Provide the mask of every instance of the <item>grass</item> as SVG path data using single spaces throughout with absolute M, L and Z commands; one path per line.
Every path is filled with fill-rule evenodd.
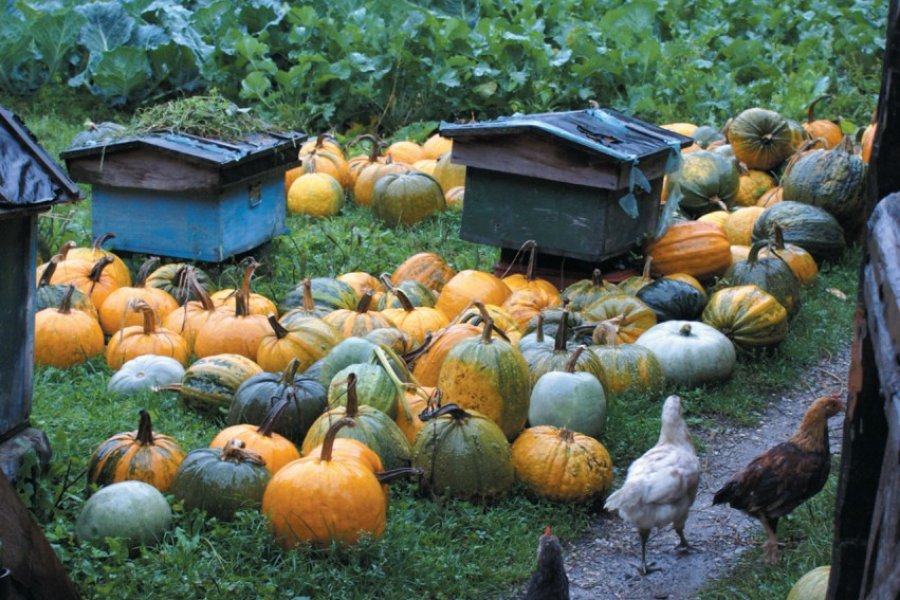
M 587 531 L 593 513 L 589 507 L 564 507 L 537 500 L 521 489 L 490 506 L 451 501 L 439 504 L 419 497 L 411 485 L 400 485 L 393 491 L 386 536 L 349 550 L 283 552 L 272 544 L 261 516 L 244 513 L 233 523 L 222 523 L 176 509 L 175 525 L 160 546 L 132 555 L 117 544 L 104 551 L 77 542 L 73 524 L 85 500 L 84 473 L 93 448 L 112 433 L 134 429 L 140 408 L 150 410 L 156 430 L 175 436 L 188 449 L 207 445 L 221 425 L 185 409 L 173 394 L 147 394 L 125 399 L 112 398 L 105 390 L 110 372 L 100 359 L 69 370 L 41 369 L 36 370 L 33 422 L 49 434 L 55 453 L 50 476 L 27 498 L 76 583 L 86 598 L 176 597 L 280 598 L 284 597 L 397 598 L 501 598 L 532 569 L 536 538 L 548 523 L 564 541 L 575 541 Z M 458 239 L 459 216 L 447 212 L 412 229 L 389 230 L 377 223 L 366 209 L 348 206 L 340 217 L 323 220 L 293 216 L 288 219 L 291 235 L 279 237 L 256 254 L 263 264 L 254 283 L 256 290 L 278 300 L 303 277 L 362 270 L 374 273 L 390 271 L 411 253 L 438 251 L 457 268 L 491 269 L 498 250 Z M 823 272 L 817 284 L 803 294 L 803 306 L 784 345 L 765 355 L 741 354 L 733 379 L 723 385 L 682 392 L 690 426 L 697 431 L 722 420 L 744 425 L 756 422 L 770 392 L 792 385 L 808 366 L 845 346 L 850 337 L 859 254 L 850 251 L 841 263 Z M 630 461 L 654 443 L 658 434 L 660 398 L 634 397 L 611 403 L 605 442 L 621 474 Z M 88 116 L 83 98 L 72 94 L 63 98 L 48 97 L 12 105 L 53 154 L 64 148 Z M 48 251 L 70 237 L 83 244 L 89 240 L 89 201 L 56 209 L 41 221 L 41 233 Z M 210 270 L 221 286 L 232 287 L 239 276 L 234 262 Z M 804 566 L 820 557 L 804 545 L 789 554 Z M 721 585 L 740 585 L 754 570 L 751 552 L 747 568 Z M 824 291 L 836 287 L 849 297 L 846 301 Z M 772 585 L 782 586 L 794 578 L 794 570 Z M 789 529 L 802 524 L 804 508 Z M 831 502 L 820 509 L 829 515 Z

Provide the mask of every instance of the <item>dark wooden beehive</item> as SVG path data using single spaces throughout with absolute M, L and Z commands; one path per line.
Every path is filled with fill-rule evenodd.
M 657 223 L 663 176 L 679 165 L 680 148 L 692 144 L 692 139 L 604 108 L 508 117 L 492 121 L 462 124 L 441 123 L 440 134 L 453 140 L 452 161 L 467 167 L 465 199 L 460 236 L 466 240 L 517 249 L 528 240 L 535 240 L 542 253 L 597 263 L 631 250 L 654 232 Z
M 234 143 L 172 132 L 159 132 L 144 135 L 72 147 L 62 155 L 73 178 L 79 182 L 92 184 L 92 228 L 95 235 L 112 231 L 116 236 L 113 247 L 120 250 L 216 262 L 249 250 L 287 231 L 285 224 L 284 172 L 298 163 L 297 152 L 306 135 L 295 132 L 254 134 Z
M 37 215 L 55 204 L 81 199 L 80 191 L 64 172 L 37 143 L 31 133 L 12 113 L 0 107 L 0 270 L 2 274 L 3 292 L 0 296 L 0 321 L 2 328 L 0 339 L 0 468 L 9 478 L 15 478 L 21 456 L 35 446 L 42 460 L 49 460 L 49 446 L 43 433 L 28 427 L 32 401 L 34 324 L 34 300 L 36 261 Z

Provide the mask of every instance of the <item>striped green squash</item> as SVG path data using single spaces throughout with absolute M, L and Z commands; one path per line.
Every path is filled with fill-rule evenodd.
M 394 292 L 394 289 L 400 289 L 414 307 L 425 307 L 434 308 L 436 301 L 434 294 L 428 287 L 414 280 L 405 280 L 395 286 L 391 284 L 387 291 L 379 299 L 377 303 L 377 310 L 382 311 L 388 308 L 403 308 L 401 302 Z M 390 279 L 385 276 L 383 279 L 385 285 L 390 284 Z
M 568 319 L 560 319 L 560 324 L 557 328 L 553 345 L 533 345 L 527 354 L 522 353 L 528 367 L 532 387 L 546 373 L 565 370 L 570 358 L 577 353 L 577 345 L 569 341 L 568 329 Z M 580 372 L 587 372 L 593 375 L 599 380 L 602 375 L 602 366 L 590 350 L 579 352 L 574 365 L 574 370 Z
M 303 456 L 307 455 L 318 446 L 322 444 L 329 429 L 338 421 L 346 417 L 354 420 L 355 426 L 342 428 L 336 437 L 342 437 L 355 439 L 363 443 L 379 455 L 386 470 L 409 465 L 410 459 L 410 447 L 406 436 L 395 422 L 383 412 L 373 407 L 359 404 L 356 392 L 356 377 L 352 374 L 347 377 L 347 405 L 336 407 L 324 413 L 311 426 L 302 446 Z
M 359 302 L 359 298 L 355 290 L 348 284 L 333 278 L 319 277 L 310 280 L 310 292 L 315 306 L 333 311 L 339 309 L 355 309 Z M 304 305 L 304 284 L 302 283 L 288 293 L 279 307 L 280 313 L 285 313 L 290 310 Z
M 823 209 L 818 207 L 788 199 L 766 209 L 755 222 L 752 233 L 752 242 L 769 240 L 774 237 L 776 224 L 782 228 L 784 242 L 798 246 L 807 251 L 820 265 L 822 261 L 837 261 L 845 250 L 846 244 L 842 227 L 833 216 Z
M 455 404 L 463 408 L 475 410 L 491 419 L 501 428 L 508 439 L 513 439 L 523 428 L 527 419 L 530 390 L 530 378 L 528 366 L 519 351 L 506 341 L 492 337 L 492 320 L 486 318 L 482 335 L 477 338 L 466 339 L 458 343 L 448 354 L 441 368 L 437 387 L 442 390 L 444 402 Z
M 613 283 L 607 282 L 602 279 L 602 273 L 599 269 L 595 269 L 591 279 L 586 279 L 575 282 L 566 288 L 562 293 L 562 297 L 568 300 L 567 308 L 576 313 L 581 311 L 588 306 L 602 297 L 611 293 L 621 292 L 621 289 Z
M 252 376 L 263 372 L 262 368 L 254 362 L 244 356 L 235 354 L 221 354 L 205 357 L 195 362 L 187 369 L 181 383 L 177 388 L 187 405 L 198 410 L 210 412 L 227 411 L 237 390 L 244 381 Z
M 601 328 L 594 335 L 595 344 L 589 347 L 600 362 L 602 369 L 601 382 L 607 394 L 612 397 L 628 394 L 641 394 L 652 397 L 661 393 L 665 380 L 665 373 L 656 355 L 649 349 L 638 344 L 620 344 L 613 328 Z
M 702 315 L 702 321 L 720 331 L 740 347 L 745 349 L 776 346 L 786 337 L 788 330 L 788 313 L 775 297 L 754 285 L 744 285 L 722 289 L 713 294 Z
M 332 407 L 339 406 L 346 406 L 347 398 L 348 376 L 352 373 L 356 375 L 356 392 L 358 396 L 358 402 L 362 405 L 367 405 L 377 409 L 386 414 L 392 419 L 396 419 L 400 391 L 388 373 L 382 366 L 374 364 L 352 364 L 339 371 L 333 378 L 328 390 L 328 405 Z

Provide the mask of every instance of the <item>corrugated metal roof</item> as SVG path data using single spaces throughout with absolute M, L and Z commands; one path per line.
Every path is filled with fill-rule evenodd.
M 55 203 L 75 201 L 82 197 L 80 190 L 64 171 L 37 142 L 34 136 L 12 112 L 0 107 L 0 212 L 8 212 L 16 210 L 42 210 Z
M 307 136 L 299 132 L 273 132 L 253 134 L 239 141 L 229 142 L 186 134 L 162 131 L 131 137 L 126 137 L 112 141 L 108 138 L 101 138 L 93 140 L 89 137 L 75 138 L 80 145 L 70 147 L 61 155 L 65 160 L 113 154 L 141 147 L 151 147 L 168 154 L 176 154 L 191 162 L 213 165 L 223 169 L 235 166 L 249 159 L 259 158 L 266 155 L 280 153 L 293 148 L 306 140 Z
M 440 135 L 453 139 L 513 135 L 529 131 L 552 136 L 581 147 L 586 150 L 618 160 L 630 162 L 659 152 L 668 148 L 680 148 L 692 144 L 692 139 L 627 116 L 611 109 L 592 108 L 583 110 L 502 117 L 495 120 L 461 124 L 443 122 L 440 127 Z

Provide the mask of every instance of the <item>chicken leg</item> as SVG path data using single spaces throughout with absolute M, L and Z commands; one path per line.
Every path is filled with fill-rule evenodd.
M 680 540 L 679 544 L 674 549 L 687 553 L 695 549 L 695 547 L 689 543 L 684 534 L 683 526 L 680 528 L 676 528 L 675 530 Z
M 638 569 L 639 573 L 643 576 L 649 575 L 650 573 L 661 570 L 658 568 L 654 568 L 655 563 L 653 562 L 648 564 L 646 560 L 646 545 L 649 538 L 650 530 L 641 530 L 639 531 L 641 542 L 641 546 L 642 562 L 640 566 L 635 565 Z
M 767 534 L 767 540 L 764 546 L 764 559 L 767 564 L 774 564 L 778 559 L 778 543 L 776 530 L 777 530 L 778 518 L 768 518 L 764 515 L 760 515 L 760 520 Z

